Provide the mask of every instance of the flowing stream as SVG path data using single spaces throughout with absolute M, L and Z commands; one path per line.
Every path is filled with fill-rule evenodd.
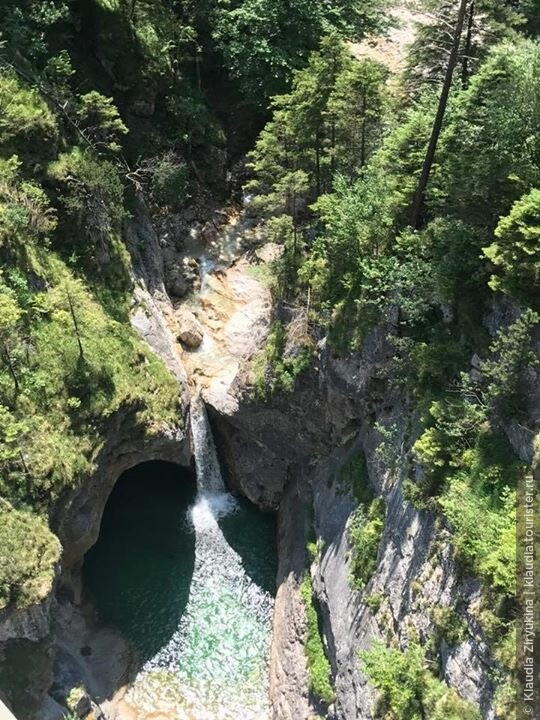
M 127 590 L 123 590 L 121 607 L 117 598 L 108 604 L 100 602 L 103 562 L 112 563 L 110 546 L 89 554 L 86 574 L 100 613 L 120 627 L 140 650 L 144 660 L 123 701 L 137 720 L 156 717 L 173 720 L 268 720 L 268 659 L 271 634 L 275 575 L 275 526 L 273 517 L 261 513 L 248 503 L 234 498 L 225 489 L 203 401 L 197 398 L 192 401 L 191 417 L 193 441 L 197 472 L 197 494 L 191 504 L 184 502 L 182 523 L 177 526 L 178 544 L 171 552 L 178 555 L 176 564 L 172 557 L 170 570 L 162 573 L 162 592 L 167 598 L 166 608 L 162 608 L 160 588 L 135 592 L 134 603 L 155 609 L 145 621 L 136 607 L 131 627 L 125 628 Z M 181 571 L 172 591 L 166 586 L 178 566 Z M 157 533 L 161 522 L 163 532 L 169 506 L 160 519 L 154 521 Z M 102 533 L 108 534 L 105 519 Z M 122 570 L 116 566 L 115 578 Z M 182 547 L 191 560 L 182 555 Z

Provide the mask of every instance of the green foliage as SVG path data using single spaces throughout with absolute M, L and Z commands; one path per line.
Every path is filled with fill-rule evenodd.
M 124 216 L 123 201 L 123 188 L 114 165 L 110 162 L 99 159 L 89 150 L 84 150 L 79 147 L 73 147 L 70 152 L 61 154 L 55 162 L 50 165 L 49 170 L 50 177 L 65 189 L 60 197 L 69 222 L 74 222 L 86 241 L 105 238 L 118 224 Z
M 9 346 L 11 365 L 5 361 L 0 372 L 0 396 L 11 410 L 2 412 L 2 427 L 9 452 L 3 454 L 0 493 L 17 501 L 45 507 L 58 498 L 63 489 L 78 484 L 83 474 L 92 470 L 91 455 L 100 442 L 100 426 L 106 418 L 124 406 L 139 408 L 142 422 L 171 421 L 176 419 L 176 384 L 159 361 L 139 344 L 130 328 L 110 319 L 81 282 L 72 279 L 63 266 L 58 264 L 49 271 L 57 274 L 55 284 L 46 291 L 31 291 L 26 284 L 20 289 L 24 295 L 17 302 L 26 304 L 25 321 L 10 335 Z M 16 388 L 12 376 L 17 378 Z
M 94 148 L 115 151 L 120 149 L 119 141 L 123 135 L 127 134 L 128 129 L 121 119 L 112 98 L 105 97 L 96 91 L 92 91 L 79 97 L 77 113 L 78 125 L 81 131 Z
M 507 488 L 496 501 L 480 492 L 471 492 L 467 479 L 459 475 L 452 482 L 448 490 L 440 499 L 441 508 L 450 521 L 454 532 L 452 540 L 458 556 L 464 563 L 490 587 L 510 597 L 515 596 L 516 568 L 515 512 L 515 492 Z M 482 517 L 482 524 L 478 522 L 478 517 Z
M 122 186 L 115 166 L 89 149 L 73 148 L 49 164 L 47 177 L 42 162 L 54 155 L 59 123 L 36 90 L 29 89 L 17 75 L 0 74 L 0 92 L 9 92 L 15 103 L 5 103 L 0 132 L 0 256 L 3 262 L 0 277 L 0 578 L 0 607 L 29 605 L 42 599 L 50 590 L 60 550 L 58 540 L 49 530 L 46 519 L 66 490 L 76 488 L 94 468 L 94 460 L 104 440 L 103 433 L 107 418 L 120 411 L 131 412 L 148 434 L 165 422 L 178 422 L 178 386 L 166 369 L 139 341 L 129 325 L 115 321 L 96 298 L 115 297 L 115 307 L 125 296 L 129 257 L 121 239 L 121 224 L 125 214 Z M 81 119 L 90 126 L 92 113 L 100 116 L 101 130 L 110 142 L 114 132 L 122 131 L 115 108 L 99 95 L 87 94 Z M 48 192 L 61 202 L 55 211 Z M 10 152 L 20 147 L 20 158 Z M 67 261 L 79 275 L 67 268 Z M 57 248 L 64 261 L 52 249 Z
M 296 177 L 294 184 L 302 187 L 297 192 L 303 204 L 297 212 L 305 212 L 305 203 L 330 189 L 333 175 L 337 172 L 355 175 L 374 150 L 381 130 L 381 116 L 385 103 L 384 84 L 387 74 L 384 67 L 370 60 L 358 61 L 353 59 L 347 49 L 334 34 L 322 40 L 318 51 L 311 53 L 306 68 L 295 73 L 291 92 L 273 99 L 273 117 L 263 130 L 251 156 L 254 179 L 247 187 L 256 193 L 256 205 L 270 214 L 278 210 L 293 215 L 291 205 L 284 202 L 280 184 L 291 184 L 287 177 Z
M 152 196 L 156 203 L 161 206 L 167 206 L 174 210 L 177 210 L 184 206 L 191 197 L 192 183 L 191 174 L 188 167 L 185 162 L 173 160 L 175 159 L 167 156 L 160 159 L 152 176 Z
M 57 185 L 61 207 L 59 231 L 56 238 L 56 246 L 71 264 L 83 269 L 100 298 L 116 317 L 125 317 L 125 305 L 127 301 L 127 294 L 131 289 L 131 280 L 129 272 L 129 255 L 120 237 L 121 224 L 126 215 L 124 204 L 124 189 L 116 168 L 112 162 L 99 158 L 93 150 L 74 147 L 70 152 L 61 154 L 56 161 L 49 166 L 49 176 Z
M 454 401 L 434 403 L 431 412 L 434 424 L 426 430 L 414 446 L 414 451 L 423 465 L 426 479 L 421 487 L 424 496 L 438 494 L 440 507 L 452 526 L 453 532 L 452 541 L 458 555 L 468 570 L 480 577 L 488 588 L 510 598 L 515 592 L 515 486 L 523 471 L 522 465 L 513 454 L 505 438 L 491 430 L 483 419 L 484 409 L 480 405 Z M 478 516 L 483 518 L 481 527 L 478 522 Z
M 2 156 L 17 153 L 26 157 L 32 156 L 33 160 L 47 155 L 55 146 L 58 139 L 58 131 L 56 119 L 44 99 L 35 89 L 21 83 L 13 71 L 0 68 L 0 144 L 3 150 Z
M 371 682 L 381 693 L 378 716 L 395 720 L 480 720 L 480 715 L 474 707 L 459 696 L 456 691 L 434 676 L 428 668 L 425 657 L 424 649 L 417 643 L 411 643 L 405 651 L 385 647 L 381 642 L 375 642 L 370 650 L 361 652 L 362 667 Z
M 20 607 L 25 607 L 40 601 L 50 592 L 60 556 L 60 545 L 58 540 L 49 529 L 47 523 L 40 517 L 30 512 L 15 511 L 5 500 L 0 500 L 0 610 L 11 604 Z
M 352 579 L 357 589 L 363 589 L 377 568 L 377 558 L 380 542 L 384 528 L 385 504 L 383 498 L 376 498 L 367 506 L 360 504 L 352 516 L 349 526 L 349 537 L 351 545 L 351 552 L 350 559 Z
M 533 189 L 513 205 L 509 214 L 500 220 L 495 232 L 495 242 L 483 250 L 485 254 L 502 274 L 491 277 L 490 285 L 494 290 L 501 289 L 519 297 L 538 287 L 540 283 L 540 190 Z
M 313 307 L 318 308 L 320 301 L 328 295 L 330 286 L 348 286 L 358 266 L 357 253 L 363 249 L 361 243 L 349 249 L 343 242 L 331 255 L 324 240 L 317 240 L 308 254 L 310 227 L 314 212 L 322 216 L 330 215 L 332 208 L 321 198 L 316 206 L 309 207 L 322 193 L 329 192 L 338 174 L 354 178 L 374 151 L 381 133 L 385 96 L 386 69 L 371 60 L 356 61 L 335 35 L 322 40 L 319 50 L 311 54 L 306 68 L 295 74 L 291 93 L 273 99 L 273 119 L 264 128 L 250 157 L 253 177 L 246 188 L 253 196 L 250 204 L 265 217 L 268 238 L 285 245 L 285 253 L 276 267 L 281 295 L 286 295 L 292 290 L 309 287 Z M 373 212 L 363 198 L 354 203 L 354 209 L 365 216 Z M 350 210 L 343 221 L 343 227 L 352 222 Z M 342 279 L 341 272 L 345 265 L 348 270 Z
M 525 21 L 526 9 L 521 7 L 523 2 L 511 0 L 476 0 L 472 9 L 468 8 L 458 55 L 456 74 L 465 85 L 471 74 L 475 73 L 493 45 L 505 38 L 514 38 L 516 28 L 520 28 Z M 451 47 L 452 33 L 447 30 L 455 25 L 458 9 L 457 3 L 452 0 L 422 0 L 421 5 L 430 15 L 430 23 L 421 23 L 406 58 L 405 81 L 408 92 L 419 93 L 426 84 L 442 84 L 447 58 Z M 467 41 L 470 26 L 470 36 Z
M 462 642 L 466 639 L 468 632 L 467 622 L 457 614 L 455 610 L 449 607 L 439 605 L 432 608 L 431 613 L 431 617 L 436 629 L 438 635 L 449 645 L 456 645 Z
M 365 604 L 370 610 L 372 614 L 376 614 L 380 608 L 382 603 L 384 599 L 384 594 L 380 592 L 373 592 L 366 596 L 365 596 L 363 600 Z
M 376 641 L 371 649 L 361 653 L 362 668 L 373 685 L 380 690 L 382 697 L 382 717 L 386 711 L 391 713 L 396 720 L 421 720 L 421 698 L 426 670 L 423 649 L 415 643 L 405 652 L 395 649 L 386 648 L 382 643 Z
M 538 44 L 522 40 L 516 44 L 504 44 L 496 48 L 472 79 L 468 88 L 457 96 L 441 139 L 438 167 L 435 173 L 428 203 L 432 209 L 441 214 L 455 214 L 463 218 L 469 218 L 475 224 L 483 224 L 494 232 L 498 217 L 506 215 L 517 200 L 540 180 L 540 141 L 535 130 L 540 120 L 540 48 Z M 477 247 L 472 245 L 469 251 L 478 253 Z
M 317 698 L 327 704 L 331 704 L 335 698 L 335 694 L 332 683 L 331 669 L 322 640 L 316 603 L 313 593 L 310 575 L 306 573 L 300 589 L 307 617 L 307 635 L 305 645 L 305 650 L 308 669 L 310 692 Z
M 252 360 L 252 380 L 255 396 L 262 399 L 275 392 L 291 392 L 294 388 L 296 378 L 311 365 L 314 350 L 311 341 L 305 337 L 288 339 L 287 330 L 279 320 L 272 325 L 264 350 Z
M 490 349 L 490 358 L 482 363 L 481 369 L 485 379 L 485 402 L 494 413 L 498 415 L 518 412 L 523 405 L 524 391 L 522 380 L 525 372 L 532 370 L 540 365 L 540 359 L 535 351 L 533 343 L 533 336 L 540 323 L 540 315 L 528 308 L 510 326 L 499 329 Z
M 538 125 L 539 45 L 522 40 L 495 48 L 462 91 L 456 87 L 450 101 L 428 193 L 426 223 L 421 233 L 407 230 L 411 204 L 433 118 L 436 95 L 426 88 L 417 103 L 394 121 L 386 138 L 379 139 L 386 124 L 379 117 L 387 102 L 377 64 L 357 65 L 334 45 L 312 55 L 306 69 L 296 74 L 291 94 L 275 99 L 273 119 L 262 132 L 252 159 L 255 178 L 248 187 L 256 193 L 252 205 L 271 217 L 271 226 L 285 228 L 285 217 L 290 220 L 285 241 L 293 234 L 293 261 L 288 262 L 287 279 L 280 286 L 287 297 L 302 296 L 309 286 L 312 316 L 329 328 L 330 341 L 339 349 L 360 346 L 369 327 L 389 317 L 396 306 L 400 309 L 401 336 L 396 347 L 396 361 L 402 364 L 395 379 L 409 367 L 419 368 L 423 391 L 448 381 L 462 364 L 467 350 L 462 338 L 476 342 L 481 333 L 465 306 L 479 306 L 488 293 L 487 283 L 491 269 L 482 248 L 500 265 L 503 285 L 520 284 L 520 296 L 529 302 L 535 298 L 537 281 L 534 257 L 534 190 L 540 175 L 540 148 L 534 128 Z M 345 107 L 358 104 L 369 86 L 368 106 L 376 108 L 377 122 L 363 172 L 358 172 L 363 163 L 356 140 L 363 127 L 362 114 L 346 112 Z M 508 268 L 509 255 L 504 255 L 505 236 L 509 254 L 521 247 L 520 267 Z M 280 185 L 281 179 L 305 173 L 288 195 Z M 444 306 L 455 312 L 452 322 L 444 321 L 440 310 Z M 507 217 L 517 201 L 510 221 L 503 219 L 497 232 L 497 216 Z M 340 137 L 341 122 L 348 133 L 348 142 Z M 515 246 L 517 221 L 521 238 Z M 351 77 L 358 76 L 361 93 Z
M 338 481 L 341 487 L 352 492 L 357 503 L 367 505 L 373 498 L 373 492 L 369 483 L 369 478 L 365 454 L 361 451 L 349 455 L 348 459 L 338 472 Z
M 368 0 L 320 3 L 299 0 L 292 5 L 281 0 L 245 0 L 226 5 L 218 9 L 214 16 L 213 37 L 233 78 L 237 79 L 244 98 L 251 104 L 264 107 L 269 97 L 285 90 L 293 70 L 305 64 L 307 52 L 316 48 L 321 37 L 327 32 L 346 39 L 358 39 L 382 26 L 384 0 Z

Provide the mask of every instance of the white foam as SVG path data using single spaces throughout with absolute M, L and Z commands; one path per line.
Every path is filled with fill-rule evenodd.
M 196 502 L 188 511 L 188 515 L 196 533 L 205 532 L 218 532 L 218 520 L 238 510 L 238 504 L 234 497 L 228 493 L 222 492 L 207 492 L 199 495 Z

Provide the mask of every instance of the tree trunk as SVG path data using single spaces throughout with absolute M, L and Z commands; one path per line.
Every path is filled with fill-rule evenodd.
M 292 198 L 292 208 L 293 230 L 293 255 L 296 259 L 297 247 L 297 229 L 296 206 L 296 193 L 297 192 L 293 191 Z
M 361 148 L 360 167 L 364 167 L 366 159 L 366 127 L 367 97 L 367 93 L 365 85 L 363 89 L 362 104 L 362 115 L 361 138 Z
M 321 194 L 321 175 L 320 152 L 320 135 L 318 130 L 316 136 L 316 146 L 315 150 L 316 154 L 316 185 L 317 199 Z
M 74 326 L 78 345 L 79 349 L 79 355 L 81 360 L 84 360 L 84 355 L 83 348 L 80 335 L 79 328 L 70 292 L 66 289 L 70 312 Z
M 467 87 L 469 72 L 469 62 L 472 52 L 472 34 L 474 25 L 475 13 L 475 0 L 472 0 L 469 13 L 466 38 L 462 66 L 462 84 L 463 88 Z
M 19 393 L 19 388 L 20 390 L 18 379 L 11 358 L 6 342 L 4 340 L 3 347 L 4 353 L 10 374 L 13 380 L 16 393 Z
M 453 43 L 446 71 L 440 98 L 421 174 L 414 199 L 410 225 L 414 229 L 419 229 L 421 222 L 421 218 L 425 197 L 425 193 L 428 183 L 443 123 L 455 68 L 457 61 L 459 48 L 468 0 L 461 0 L 453 39 Z

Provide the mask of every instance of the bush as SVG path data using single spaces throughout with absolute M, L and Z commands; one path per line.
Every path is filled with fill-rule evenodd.
M 74 222 L 81 233 L 83 242 L 77 245 L 78 252 L 83 254 L 93 245 L 105 241 L 110 232 L 117 227 L 125 214 L 123 203 L 123 188 L 115 166 L 109 161 L 100 159 L 89 149 L 85 151 L 76 146 L 66 153 L 62 153 L 56 161 L 49 166 L 49 176 L 63 187 L 60 197 L 70 223 Z
M 121 149 L 119 143 L 123 135 L 127 134 L 128 129 L 123 122 L 112 99 L 104 96 L 95 90 L 79 96 L 77 114 L 79 127 L 86 138 L 96 149 L 107 150 L 115 152 Z
M 373 492 L 369 482 L 368 470 L 365 455 L 361 450 L 359 452 L 352 454 L 340 469 L 338 475 L 338 481 L 341 487 L 352 492 L 352 493 L 358 504 L 367 504 L 373 499 Z
M 154 173 L 153 172 L 151 190 L 153 198 L 158 205 L 167 206 L 174 210 L 178 210 L 182 208 L 191 197 L 192 187 L 192 180 L 191 173 L 187 165 L 184 161 L 178 161 L 168 157 L 164 157 L 158 163 Z
M 452 608 L 444 606 L 435 606 L 431 612 L 432 619 L 438 634 L 448 645 L 456 645 L 464 641 L 467 636 L 467 622 L 457 614 Z
M 335 694 L 331 680 L 331 670 L 322 639 L 319 626 L 319 619 L 310 576 L 306 573 L 300 589 L 307 617 L 307 633 L 305 648 L 308 670 L 310 692 L 326 704 L 331 704 L 335 698 Z
M 17 393 L 8 366 L 0 368 L 0 401 L 11 409 L 0 412 L 0 433 L 7 440 L 0 454 L 0 493 L 9 498 L 47 508 L 67 487 L 72 487 L 92 469 L 91 456 L 99 442 L 99 433 L 105 419 L 124 406 L 138 408 L 142 423 L 177 422 L 178 387 L 176 382 L 160 361 L 141 345 L 131 328 L 111 319 L 81 281 L 74 280 L 58 260 L 53 270 L 49 268 L 50 288 L 46 291 L 31 291 L 26 281 L 11 292 L 21 312 L 24 308 L 24 321 L 10 331 L 9 346 L 18 383 Z
M 60 557 L 60 542 L 52 533 L 43 519 L 33 513 L 14 510 L 6 501 L 0 499 L 0 610 L 11 604 L 20 607 L 25 607 L 40 601 L 50 592 L 55 574 L 56 565 Z
M 50 157 L 56 145 L 58 138 L 58 130 L 55 118 L 45 101 L 36 89 L 26 87 L 15 73 L 1 68 L 0 73 L 0 143 L 2 147 L 4 157 L 15 152 L 26 158 L 31 157 L 34 164 L 37 158 Z
M 515 527 L 516 517 L 515 504 L 516 500 L 515 491 L 506 489 L 495 502 L 481 489 L 471 488 L 465 476 L 459 475 L 454 478 L 447 491 L 440 499 L 440 506 L 450 522 L 454 532 L 452 540 L 458 556 L 468 569 L 483 580 L 486 586 L 492 588 L 508 597 L 516 596 L 516 544 Z M 482 522 L 477 522 L 480 517 Z
M 287 330 L 279 320 L 272 325 L 264 350 L 252 360 L 252 381 L 256 398 L 264 399 L 278 391 L 290 392 L 294 389 L 296 378 L 310 367 L 314 354 L 314 348 L 312 344 L 297 344 L 287 352 L 288 338 Z
M 353 582 L 359 590 L 365 586 L 377 568 L 377 558 L 380 541 L 384 530 L 385 504 L 383 498 L 376 498 L 369 505 L 367 511 L 364 505 L 360 505 L 352 516 L 349 527 L 349 536 L 351 544 L 351 570 Z
M 411 643 L 405 651 L 386 647 L 377 640 L 370 650 L 361 652 L 362 668 L 371 682 L 381 692 L 380 705 L 380 715 L 395 720 L 480 720 L 480 714 L 471 704 L 461 698 L 455 691 L 433 675 L 428 669 L 423 648 L 417 643 Z
M 534 189 L 514 204 L 509 214 L 501 219 L 495 231 L 495 242 L 483 250 L 485 255 L 493 262 L 500 274 L 492 276 L 490 284 L 493 289 L 500 289 L 524 298 L 529 298 L 532 293 L 537 294 L 540 280 L 540 189 Z

